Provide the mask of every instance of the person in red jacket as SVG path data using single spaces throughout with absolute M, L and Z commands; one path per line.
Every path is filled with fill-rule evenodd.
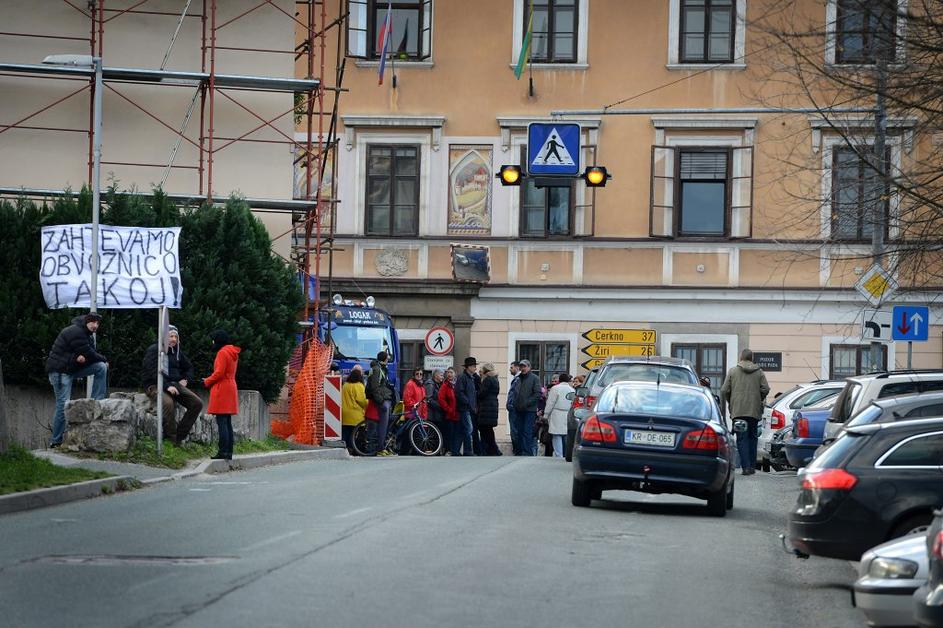
M 235 378 L 241 349 L 233 344 L 227 332 L 223 330 L 215 330 L 211 335 L 214 350 L 216 354 L 213 373 L 203 380 L 203 385 L 211 392 L 207 412 L 215 415 L 219 431 L 219 452 L 211 458 L 232 460 L 234 441 L 232 423 L 232 415 L 238 413 L 238 392 Z
M 412 378 L 406 383 L 403 393 L 403 411 L 405 416 L 410 417 L 415 406 L 417 414 L 424 419 L 426 418 L 426 409 L 425 404 L 419 405 L 425 398 L 425 389 L 423 385 L 423 379 L 424 371 L 417 368 L 414 372 Z
M 460 450 L 463 433 L 459 425 L 459 418 L 454 387 L 455 381 L 455 371 L 450 367 L 446 372 L 446 378 L 439 390 L 438 400 L 444 414 L 444 425 L 446 429 L 444 436 L 445 442 L 449 444 L 450 455 L 456 456 L 461 455 Z M 458 438 L 456 443 L 456 435 Z

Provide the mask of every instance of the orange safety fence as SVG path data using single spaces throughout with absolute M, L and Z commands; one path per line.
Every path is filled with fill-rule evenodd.
M 297 357 L 292 355 L 292 362 L 301 356 L 302 348 L 307 347 L 307 354 L 290 393 L 288 421 L 272 421 L 272 434 L 301 444 L 316 445 L 322 444 L 324 436 L 324 395 L 323 388 L 324 378 L 329 370 L 333 355 L 333 348 L 313 338 L 306 341 L 296 349 Z

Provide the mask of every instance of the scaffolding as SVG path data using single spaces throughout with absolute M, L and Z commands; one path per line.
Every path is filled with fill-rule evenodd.
M 167 195 L 177 202 L 223 203 L 227 199 L 214 194 L 214 161 L 219 152 L 237 143 L 257 142 L 290 146 L 295 152 L 293 168 L 300 166 L 304 174 L 300 192 L 292 199 L 246 198 L 254 211 L 289 212 L 293 221 L 290 231 L 272 236 L 272 242 L 291 235 L 291 262 L 296 265 L 305 288 L 304 322 L 316 317 L 320 300 L 321 253 L 332 254 L 336 206 L 335 194 L 338 102 L 343 76 L 343 58 L 340 33 L 347 17 L 345 0 L 337 0 L 336 11 L 328 12 L 328 0 L 295 0 L 294 16 L 271 0 L 259 0 L 237 15 L 218 21 L 217 0 L 181 0 L 181 12 L 152 9 L 150 0 L 127 0 L 122 8 L 106 7 L 106 0 L 60 0 L 88 19 L 88 38 L 53 34 L 0 31 L 0 37 L 47 39 L 87 43 L 90 56 L 103 59 L 107 29 L 114 20 L 131 14 L 176 20 L 176 26 L 159 69 L 102 67 L 103 87 L 174 134 L 167 163 L 102 160 L 101 164 L 163 169 L 161 185 L 175 168 L 197 172 L 197 191 Z M 13 129 L 38 132 L 85 133 L 88 137 L 88 181 L 91 186 L 93 165 L 93 128 L 94 72 L 92 68 L 0 63 L 0 76 L 16 76 L 80 82 L 79 88 L 13 122 L 0 120 L 0 135 Z M 293 48 L 267 49 L 225 45 L 226 29 L 240 21 L 251 20 L 254 13 L 260 9 L 273 9 L 294 25 Z M 296 67 L 302 62 L 305 78 L 284 78 L 217 73 L 218 51 L 234 51 L 247 54 L 291 55 Z M 175 126 L 121 89 L 128 84 L 194 89 L 183 121 Z M 186 20 L 200 20 L 200 72 L 184 72 L 165 69 Z M 42 126 L 29 123 L 37 116 L 87 91 L 89 95 L 89 114 L 87 127 Z M 221 136 L 215 127 L 217 99 L 224 99 L 256 119 L 255 126 L 235 136 Z M 240 92 L 277 92 L 293 94 L 293 106 L 275 117 L 265 117 L 240 100 Z M 67 190 L 0 187 L 0 196 L 56 197 L 71 194 Z M 327 40 L 333 32 L 335 41 L 333 86 L 325 86 L 322 79 L 327 69 Z M 274 125 L 286 116 L 292 116 L 294 124 L 305 128 L 305 140 L 299 141 Z M 195 163 L 178 163 L 178 151 L 183 142 L 191 144 L 199 156 Z M 264 128 L 275 132 L 279 139 L 263 139 L 250 137 Z M 199 127 L 197 141 L 187 135 L 194 116 Z M 322 180 L 329 161 L 331 176 L 327 183 Z

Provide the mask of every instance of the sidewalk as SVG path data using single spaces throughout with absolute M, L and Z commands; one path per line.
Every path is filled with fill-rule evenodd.
M 329 460 L 350 459 L 349 453 L 342 447 L 321 447 L 272 452 L 235 455 L 232 461 L 203 459 L 192 461 L 185 469 L 172 469 L 155 467 L 139 464 L 81 458 L 50 450 L 36 450 L 32 452 L 35 456 L 46 459 L 58 466 L 79 468 L 110 473 L 113 477 L 0 496 L 0 515 L 8 513 L 56 505 L 108 494 L 141 486 L 189 478 L 203 474 L 215 474 L 257 468 L 270 465 L 313 460 Z

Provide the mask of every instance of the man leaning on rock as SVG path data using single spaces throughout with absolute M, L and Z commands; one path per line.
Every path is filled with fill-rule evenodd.
M 46 362 L 46 371 L 56 399 L 56 403 L 50 447 L 55 448 L 61 445 L 66 430 L 65 403 L 70 399 L 73 379 L 94 376 L 91 398 L 99 400 L 105 398 L 107 390 L 107 378 L 108 366 L 107 359 L 97 351 L 94 335 L 98 329 L 102 318 L 98 313 L 92 312 L 73 319 L 72 324 L 61 331 L 54 342 Z
M 178 329 L 171 324 L 168 334 L 167 370 L 163 385 L 162 402 L 163 406 L 162 417 L 163 434 L 177 445 L 185 440 L 203 408 L 203 404 L 200 398 L 187 387 L 193 376 L 193 366 L 181 349 Z M 149 400 L 156 401 L 158 372 L 159 350 L 158 343 L 154 343 L 146 350 L 142 367 L 142 382 Z M 176 411 L 175 404 L 180 404 L 186 411 L 178 426 L 176 422 Z

